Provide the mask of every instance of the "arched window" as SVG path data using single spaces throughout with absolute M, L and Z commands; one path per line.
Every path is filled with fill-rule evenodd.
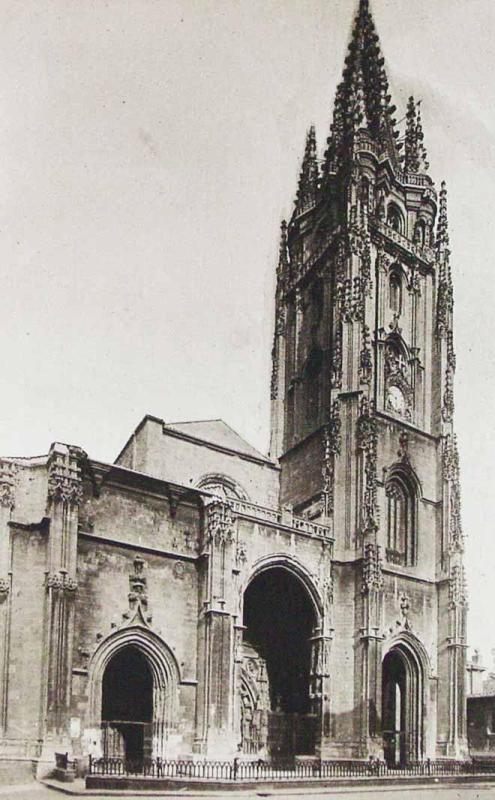
M 313 347 L 307 360 L 305 369 L 306 383 L 307 411 L 308 422 L 313 423 L 318 420 L 319 415 L 320 393 L 320 379 L 323 363 L 323 353 L 319 347 Z
M 370 182 L 367 177 L 363 177 L 361 181 L 360 190 L 360 194 L 361 206 L 363 210 L 369 210 L 370 202 Z
M 317 327 L 320 323 L 323 314 L 324 298 L 324 285 L 322 279 L 319 278 L 312 284 L 310 293 L 311 297 L 311 301 L 312 321 L 313 327 Z
M 400 274 L 397 270 L 390 274 L 389 283 L 389 305 L 394 314 L 400 315 L 402 310 L 402 279 Z
M 400 233 L 404 233 L 404 221 L 403 216 L 398 206 L 393 203 L 389 203 L 387 211 L 387 224 L 391 227 L 396 231 Z
M 415 226 L 414 235 L 414 243 L 423 248 L 426 244 L 426 225 L 425 220 L 421 219 L 416 222 Z
M 387 540 L 386 557 L 389 562 L 401 565 L 413 565 L 416 561 L 416 493 L 412 483 L 404 474 L 394 474 L 386 484 L 387 508 Z

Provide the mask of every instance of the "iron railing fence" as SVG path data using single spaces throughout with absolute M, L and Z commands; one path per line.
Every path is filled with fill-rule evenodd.
M 89 770 L 90 775 L 111 776 L 141 776 L 153 778 L 177 778 L 198 780 L 227 781 L 262 781 L 313 780 L 337 778 L 365 778 L 395 776 L 415 776 L 419 777 L 465 775 L 485 773 L 495 774 L 495 764 L 440 759 L 411 762 L 403 766 L 387 766 L 385 761 L 374 759 L 368 761 L 346 760 L 334 760 L 330 761 L 311 759 L 299 762 L 289 761 L 285 764 L 279 761 L 276 765 L 264 760 L 248 761 L 237 759 L 230 761 L 211 761 L 173 760 L 157 758 L 137 761 L 121 758 L 98 758 L 90 757 Z

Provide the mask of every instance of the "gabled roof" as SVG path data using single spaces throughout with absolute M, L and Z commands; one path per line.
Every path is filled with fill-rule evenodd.
M 263 460 L 272 463 L 268 457 L 257 450 L 244 439 L 226 423 L 220 419 L 214 419 L 212 420 L 186 421 L 164 424 L 164 431 L 170 430 L 180 434 L 196 439 L 254 458 Z

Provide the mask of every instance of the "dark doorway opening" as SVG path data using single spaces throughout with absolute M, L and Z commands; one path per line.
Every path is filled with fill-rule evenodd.
M 310 696 L 312 637 L 316 622 L 314 606 L 303 584 L 291 572 L 279 567 L 275 567 L 261 573 L 249 584 L 244 597 L 244 615 L 245 639 L 255 650 L 266 666 L 269 705 L 266 749 L 272 758 L 290 758 L 297 754 L 311 754 L 315 753 L 317 712 Z
M 382 725 L 384 752 L 384 757 L 389 767 L 401 767 L 419 759 L 421 746 L 421 728 L 420 679 L 419 668 L 413 659 L 399 648 L 394 648 L 384 658 L 382 668 Z
M 151 756 L 153 707 L 153 679 L 147 659 L 137 647 L 129 646 L 119 651 L 109 662 L 104 673 L 102 687 L 102 719 L 103 751 L 105 757 L 120 757 L 125 759 L 128 768 L 135 766 L 138 771 L 146 758 Z

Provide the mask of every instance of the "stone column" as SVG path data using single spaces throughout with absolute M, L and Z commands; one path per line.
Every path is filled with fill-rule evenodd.
M 0 461 L 0 735 L 4 735 L 7 727 L 8 691 L 8 671 L 10 650 L 11 583 L 12 579 L 10 530 L 9 525 L 15 505 L 15 481 L 16 467 L 12 462 Z
M 361 599 L 362 621 L 359 633 L 361 642 L 360 656 L 361 690 L 360 700 L 361 708 L 360 738 L 363 750 L 362 756 L 382 756 L 382 744 L 378 722 L 380 713 L 381 699 L 381 637 L 380 632 L 382 620 L 383 586 L 382 561 L 380 547 L 377 540 L 378 527 L 377 480 L 377 450 L 378 438 L 377 423 L 369 400 L 363 396 L 360 405 L 360 414 L 357 424 L 357 446 L 360 456 L 361 518 L 360 527 L 362 532 L 363 550 L 361 585 Z
M 231 758 L 237 753 L 237 745 L 234 735 L 234 650 L 235 638 L 234 623 L 235 619 L 229 596 L 232 579 L 232 572 L 234 533 L 234 519 L 229 502 L 216 499 L 206 507 L 205 555 L 207 562 L 203 575 L 203 608 L 200 613 L 199 652 L 203 662 L 203 673 L 198 695 L 198 732 L 195 749 L 211 758 Z
M 382 637 L 380 632 L 382 612 L 382 597 L 383 581 L 380 548 L 375 542 L 367 541 L 364 546 L 361 593 L 362 597 L 362 627 L 360 632 L 362 663 L 362 700 L 361 737 L 365 750 L 363 756 L 383 757 L 383 752 L 380 721 L 381 717 L 381 667 Z
M 46 597 L 45 624 L 45 731 L 40 769 L 52 762 L 54 752 L 59 749 L 70 750 L 69 723 L 72 676 L 73 627 L 74 621 L 74 600 L 77 589 L 76 573 L 77 554 L 78 507 L 82 497 L 82 487 L 80 463 L 84 454 L 80 449 L 56 443 L 52 446 L 48 461 L 48 471 L 47 514 L 50 520 L 50 527 L 47 564 L 45 576 Z
M 334 594 L 334 588 L 332 562 L 333 556 L 333 543 L 329 538 L 321 541 L 321 553 L 319 573 L 317 583 L 323 603 L 322 613 L 317 620 L 311 641 L 310 697 L 312 704 L 312 712 L 317 715 L 317 722 L 315 746 L 316 755 L 323 759 L 330 757 L 331 715 L 331 680 L 330 665 L 331 645 L 334 631 L 332 625 Z M 333 436 L 338 440 L 340 436 L 340 423 L 333 429 Z M 331 522 L 330 516 L 324 518 L 327 524 Z

